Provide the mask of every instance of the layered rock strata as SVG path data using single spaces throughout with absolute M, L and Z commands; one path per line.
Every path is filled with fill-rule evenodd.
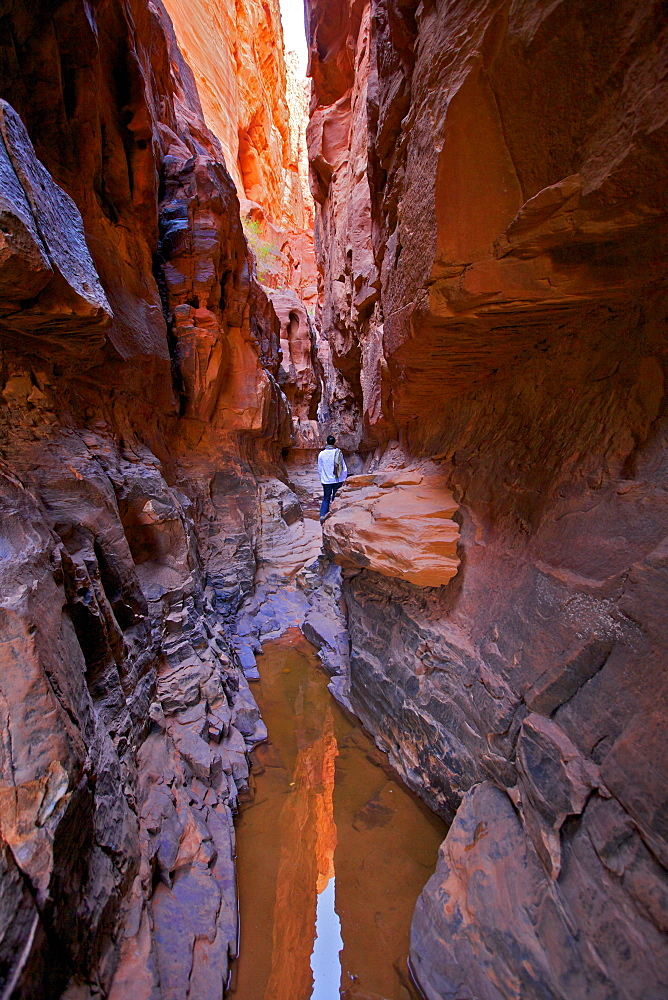
M 454 540 L 447 530 L 419 540 L 411 511 L 402 527 L 402 491 L 389 489 L 383 518 L 353 489 L 339 493 L 325 527 L 326 548 L 342 568 L 352 646 L 347 691 L 351 704 L 415 787 L 453 826 L 415 913 L 411 960 L 429 1000 L 662 996 L 668 988 L 666 833 L 663 816 L 668 774 L 660 735 L 668 709 L 662 665 L 666 654 L 666 341 L 666 40 L 660 5 L 628 1 L 608 11 L 571 4 L 323 2 L 308 0 L 313 95 L 309 139 L 319 261 L 324 276 L 322 318 L 337 376 L 328 403 L 341 432 L 359 431 L 369 477 L 414 476 L 429 457 L 457 506 L 457 570 L 446 585 L 427 586 L 397 573 L 385 554 L 412 546 L 416 565 L 443 566 L 429 542 Z
M 169 20 L 159 3 L 125 0 L 116 4 L 15 3 L 0 13 L 0 487 L 2 549 L 0 720 L 0 987 L 4 998 L 146 997 L 201 1000 L 221 996 L 237 939 L 233 814 L 248 773 L 247 751 L 265 732 L 224 624 L 254 584 L 261 492 L 257 478 L 281 474 L 280 450 L 291 442 L 291 409 L 279 384 L 281 320 L 256 277 L 241 225 L 238 198 L 219 143 L 204 122 L 192 73 L 180 55 Z
M 285 289 L 281 291 L 266 290 L 280 324 L 281 363 L 278 375 L 278 381 L 289 403 L 293 419 L 292 436 L 292 447 L 304 449 L 315 449 L 320 447 L 322 436 L 321 429 L 318 425 L 319 406 L 325 385 L 325 372 L 318 353 L 318 331 L 306 305 L 294 291 Z
M 387 472 L 348 477 L 342 490 L 337 515 L 327 526 L 328 551 L 335 561 L 350 570 L 366 568 L 388 577 L 404 580 L 422 587 L 438 587 L 446 585 L 456 575 L 460 562 L 457 550 L 459 526 L 452 518 L 458 507 L 435 470 L 423 467 L 410 471 Z

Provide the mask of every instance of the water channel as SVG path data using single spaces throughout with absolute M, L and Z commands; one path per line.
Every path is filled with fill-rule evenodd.
M 313 649 L 296 629 L 266 646 L 258 662 L 261 680 L 253 686 L 270 738 L 253 752 L 252 798 L 242 806 L 237 825 L 237 856 L 241 925 L 240 956 L 233 971 L 231 994 L 237 1000 L 416 1000 L 408 972 L 407 959 L 410 924 L 416 898 L 434 868 L 438 849 L 446 827 L 399 781 L 361 727 L 339 707 L 327 690 L 327 678 L 318 667 Z

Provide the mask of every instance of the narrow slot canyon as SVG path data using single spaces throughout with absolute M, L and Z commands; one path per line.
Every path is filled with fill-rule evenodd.
M 0 0 L 0 1000 L 665 1000 L 668 996 L 668 672 L 668 459 L 667 410 L 668 22 L 655 0 L 252 0 Z M 318 458 L 323 451 L 337 481 L 346 478 L 326 512 Z

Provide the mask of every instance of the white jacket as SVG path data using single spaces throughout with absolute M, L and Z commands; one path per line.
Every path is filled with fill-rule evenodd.
M 348 474 L 345 461 L 341 452 L 342 464 L 342 471 L 339 478 L 336 477 L 334 467 L 336 453 L 339 449 L 334 446 L 328 446 L 318 454 L 318 468 L 321 484 L 332 484 L 345 481 Z

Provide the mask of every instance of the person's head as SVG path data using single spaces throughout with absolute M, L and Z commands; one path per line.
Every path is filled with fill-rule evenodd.
M 335 438 L 332 434 L 327 437 L 327 445 L 331 446 L 335 445 Z

